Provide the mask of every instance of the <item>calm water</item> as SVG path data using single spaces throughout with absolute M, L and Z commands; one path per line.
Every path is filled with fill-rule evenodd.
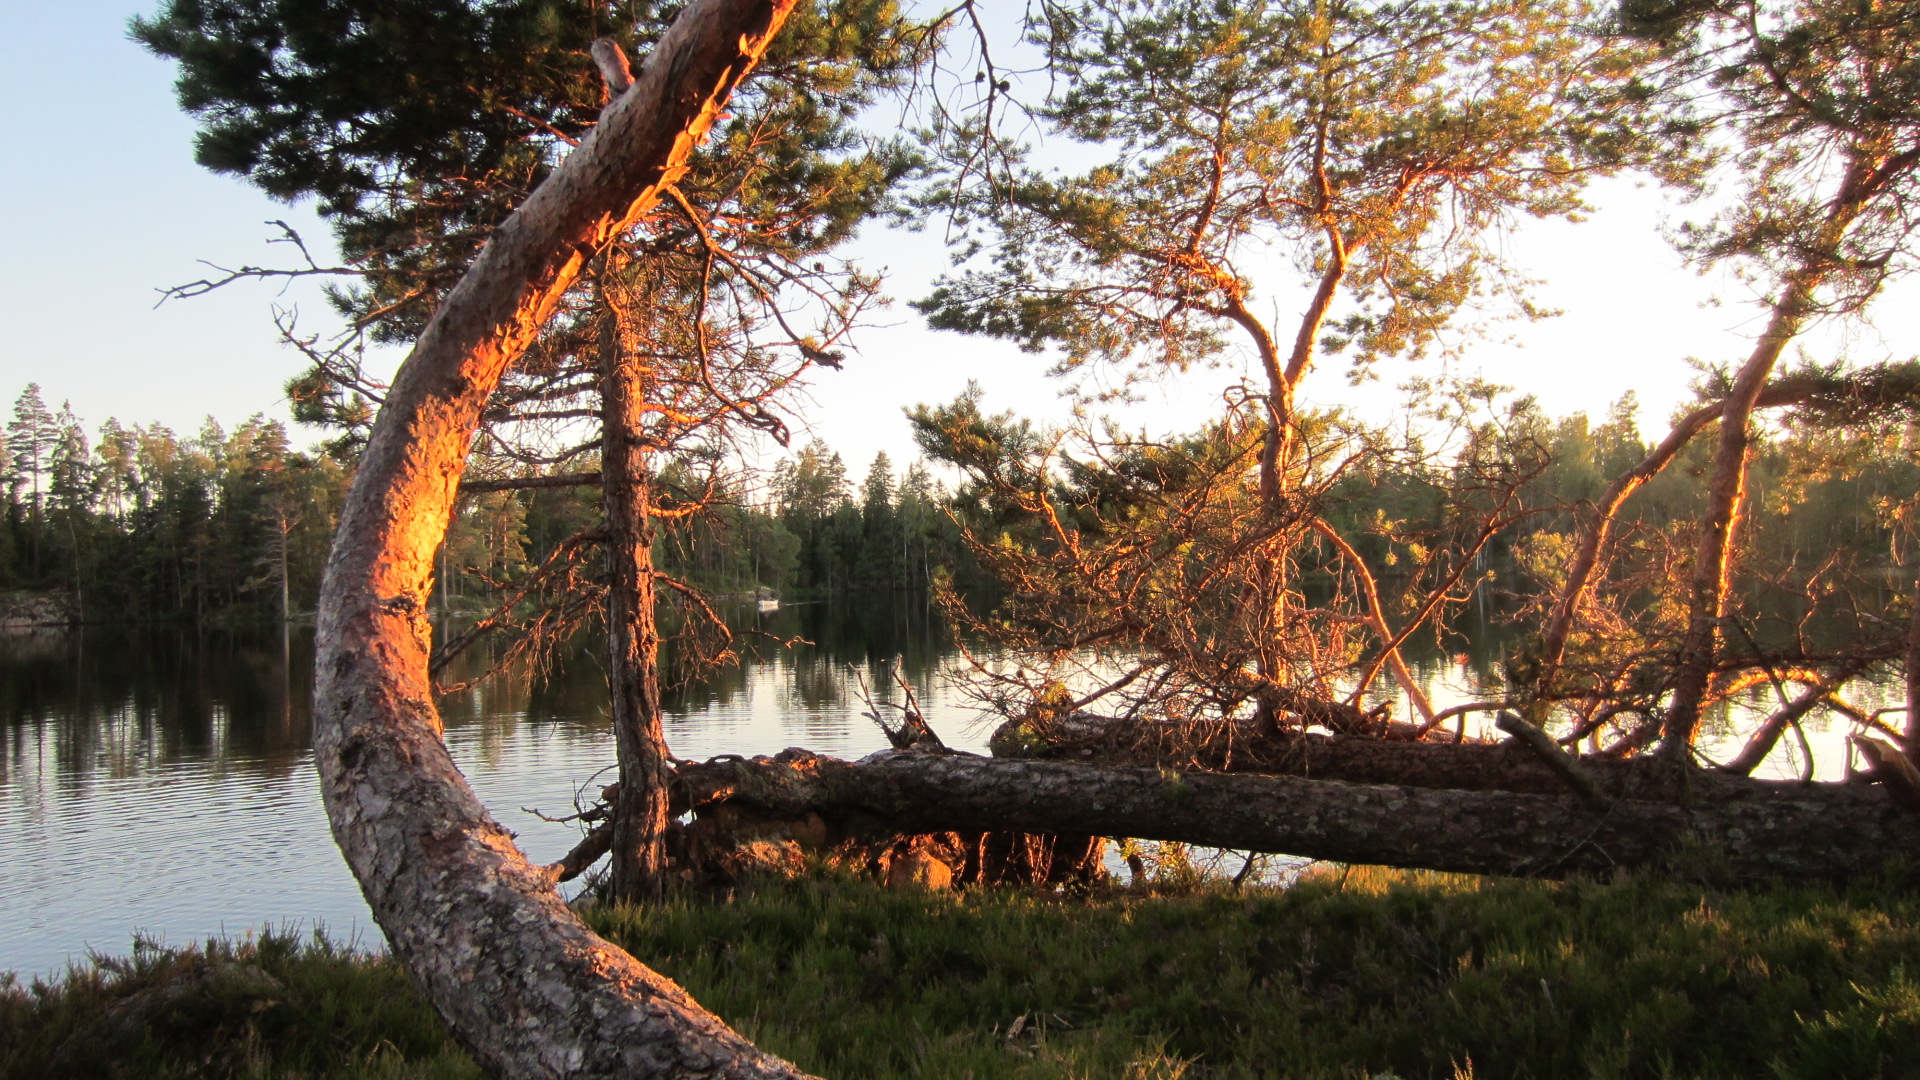
M 0 636 L 0 971 L 53 974 L 91 949 L 124 954 L 136 934 L 174 944 L 266 926 L 324 926 L 333 936 L 375 944 L 379 935 L 328 833 L 308 750 L 311 640 L 307 634 L 92 630 Z M 776 613 L 731 612 L 750 654 L 740 666 L 715 673 L 669 698 L 668 739 L 679 757 L 771 753 L 793 745 L 850 757 L 885 748 L 884 736 L 862 713 L 856 670 L 879 695 L 897 658 L 931 722 L 951 746 L 980 750 L 991 728 L 946 676 L 964 665 L 923 598 L 880 596 L 849 603 L 791 605 Z M 442 702 L 448 745 L 480 795 L 536 862 L 557 860 L 577 838 L 576 826 L 545 823 L 531 812 L 570 813 L 577 790 L 605 781 L 613 759 L 602 668 L 591 646 L 542 679 L 507 676 Z M 1416 664 L 1437 707 L 1471 699 L 1498 652 L 1484 633 L 1458 653 L 1430 653 Z M 1823 776 L 1839 772 L 1844 725 L 1814 726 Z M 1788 744 L 1767 765 L 1778 776 L 1798 773 Z
M 0 636 L 0 970 L 52 974 L 90 949 L 125 953 L 136 933 L 173 944 L 270 925 L 323 925 L 336 936 L 378 941 L 377 930 L 332 842 L 321 807 L 309 747 L 310 634 L 153 631 L 140 633 L 91 630 Z M 936 728 L 955 746 L 979 748 L 988 733 L 940 675 L 957 661 L 923 599 L 879 598 L 867 605 L 792 605 L 768 616 L 736 611 L 737 629 L 766 631 L 747 663 L 708 678 L 670 699 L 668 738 L 680 757 L 769 753 L 794 745 L 854 757 L 885 747 L 884 735 L 864 717 L 852 664 L 878 691 L 897 656 Z M 586 646 L 545 680 L 506 676 L 442 701 L 449 749 L 489 807 L 537 862 L 558 859 L 578 837 L 577 826 L 548 824 L 524 809 L 566 814 L 583 784 L 604 782 L 613 758 L 602 667 Z M 797 637 L 816 643 L 784 647 L 773 640 Z

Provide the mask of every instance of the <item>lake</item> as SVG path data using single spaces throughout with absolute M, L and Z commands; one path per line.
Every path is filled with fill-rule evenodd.
M 325 928 L 334 938 L 376 945 L 380 936 L 327 831 L 309 750 L 312 632 L 88 628 L 0 635 L 0 971 L 55 975 L 90 950 L 125 954 L 136 936 L 176 945 L 268 927 Z M 678 757 L 772 753 L 793 745 L 848 758 L 885 748 L 885 737 L 862 713 L 861 678 L 880 697 L 898 698 L 890 684 L 895 663 L 918 693 L 927 718 L 950 746 L 981 751 L 992 727 L 951 677 L 966 667 L 937 613 L 922 595 L 884 594 L 756 612 L 749 604 L 727 611 L 742 644 L 743 660 L 668 694 L 667 739 Z M 553 862 L 576 842 L 579 827 L 540 820 L 572 812 L 576 793 L 608 782 L 613 759 L 601 658 L 585 643 L 541 679 L 520 669 L 442 700 L 449 750 L 492 811 L 536 862 Z M 1483 628 L 1446 652 L 1431 650 L 1413 660 L 1437 707 L 1474 699 L 1498 656 L 1497 634 Z M 1824 777 L 1839 774 L 1845 724 L 1810 724 Z M 1772 775 L 1796 775 L 1789 738 L 1765 767 Z

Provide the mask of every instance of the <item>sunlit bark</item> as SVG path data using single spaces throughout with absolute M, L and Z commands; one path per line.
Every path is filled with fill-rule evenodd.
M 1701 711 L 1719 641 L 1720 623 L 1724 616 L 1734 539 L 1745 494 L 1751 436 L 1750 422 L 1761 393 L 1788 342 L 1799 333 L 1811 306 L 1811 290 L 1819 283 L 1817 274 L 1802 274 L 1790 279 L 1758 344 L 1739 371 L 1722 407 L 1714 471 L 1708 491 L 1706 513 L 1699 532 L 1687 593 L 1689 621 L 1675 664 L 1673 697 L 1667 710 L 1660 755 L 1675 762 L 1685 762 Z
M 614 898 L 628 902 L 660 898 L 667 864 L 663 838 L 668 821 L 668 760 L 657 666 L 660 637 L 657 622 L 649 455 L 644 428 L 647 366 L 630 339 L 625 323 L 635 315 L 603 288 L 606 311 L 601 336 L 602 484 L 607 577 L 607 677 L 619 775 L 612 831 L 611 887 Z M 612 269 L 612 258 L 603 260 L 602 269 Z
M 1674 423 L 1667 436 L 1630 470 L 1613 480 L 1605 492 L 1592 503 L 1566 582 L 1556 599 L 1543 642 L 1540 685 L 1550 690 L 1554 673 L 1563 660 L 1572 630 L 1594 589 L 1596 572 L 1604 563 L 1618 515 L 1629 498 L 1665 470 L 1687 445 L 1727 411 L 1725 401 L 1697 407 Z M 1822 397 L 1847 397 L 1871 404 L 1884 398 L 1870 383 L 1854 381 L 1844 376 L 1790 377 L 1767 384 L 1754 403 L 1753 410 L 1791 406 Z
M 496 1075 L 517 1077 L 684 1076 L 782 1077 L 798 1075 L 791 1065 L 760 1052 L 665 979 L 586 930 L 555 893 L 548 873 L 530 864 L 480 803 L 447 754 L 429 680 L 427 604 L 436 549 L 446 529 L 471 437 L 490 391 L 560 303 L 588 260 L 675 181 L 730 93 L 756 62 L 791 9 L 791 0 L 702 0 L 685 10 L 590 136 L 494 235 L 426 329 L 397 376 L 360 462 L 329 560 L 317 618 L 315 756 L 333 832 L 395 954 L 475 1058 Z

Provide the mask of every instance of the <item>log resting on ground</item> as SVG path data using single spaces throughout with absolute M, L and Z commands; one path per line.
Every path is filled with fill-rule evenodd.
M 744 810 L 765 818 L 800 820 L 814 814 L 848 836 L 994 830 L 1073 833 L 1170 841 L 1355 863 L 1512 876 L 1559 877 L 1636 868 L 1669 868 L 1684 856 L 1687 870 L 1728 884 L 1772 879 L 1839 880 L 1877 873 L 1920 845 L 1920 816 L 1905 810 L 1877 786 L 1750 782 L 1706 800 L 1617 799 L 1605 813 L 1595 813 L 1562 788 L 1554 794 L 1440 789 L 1238 773 L 1197 772 L 889 751 L 853 763 L 791 749 L 773 758 L 727 759 L 681 767 L 676 776 L 684 797 L 699 814 Z
M 1494 743 L 1413 742 L 1282 729 L 1252 721 L 1206 721 L 1178 724 L 1139 722 L 1083 713 L 1036 723 L 1029 720 L 1010 721 L 992 736 L 995 757 L 1129 766 L 1262 774 L 1425 788 L 1558 795 L 1569 791 L 1568 785 L 1533 752 L 1513 740 Z M 1575 760 L 1605 797 L 1661 800 L 1739 798 L 1780 786 L 1716 770 L 1677 771 L 1650 759 L 1616 759 L 1581 755 Z

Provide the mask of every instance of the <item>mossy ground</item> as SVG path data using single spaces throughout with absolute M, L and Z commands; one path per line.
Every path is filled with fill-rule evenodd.
M 1013 891 L 942 893 L 884 889 L 835 875 L 759 884 L 722 902 L 689 896 L 652 910 L 596 910 L 591 921 L 771 1050 L 833 1078 L 1501 1077 L 1920 1077 L 1920 896 L 1905 884 L 1718 890 L 1661 878 L 1551 884 L 1356 869 L 1313 872 L 1287 888 L 1235 891 L 1214 883 L 1068 899 Z M 478 1075 L 388 960 L 274 935 L 182 953 L 141 949 L 132 960 L 103 962 L 53 985 L 0 993 L 0 1059 L 10 1076 L 448 1077 Z M 144 993 L 141 1025 L 116 1023 Z

